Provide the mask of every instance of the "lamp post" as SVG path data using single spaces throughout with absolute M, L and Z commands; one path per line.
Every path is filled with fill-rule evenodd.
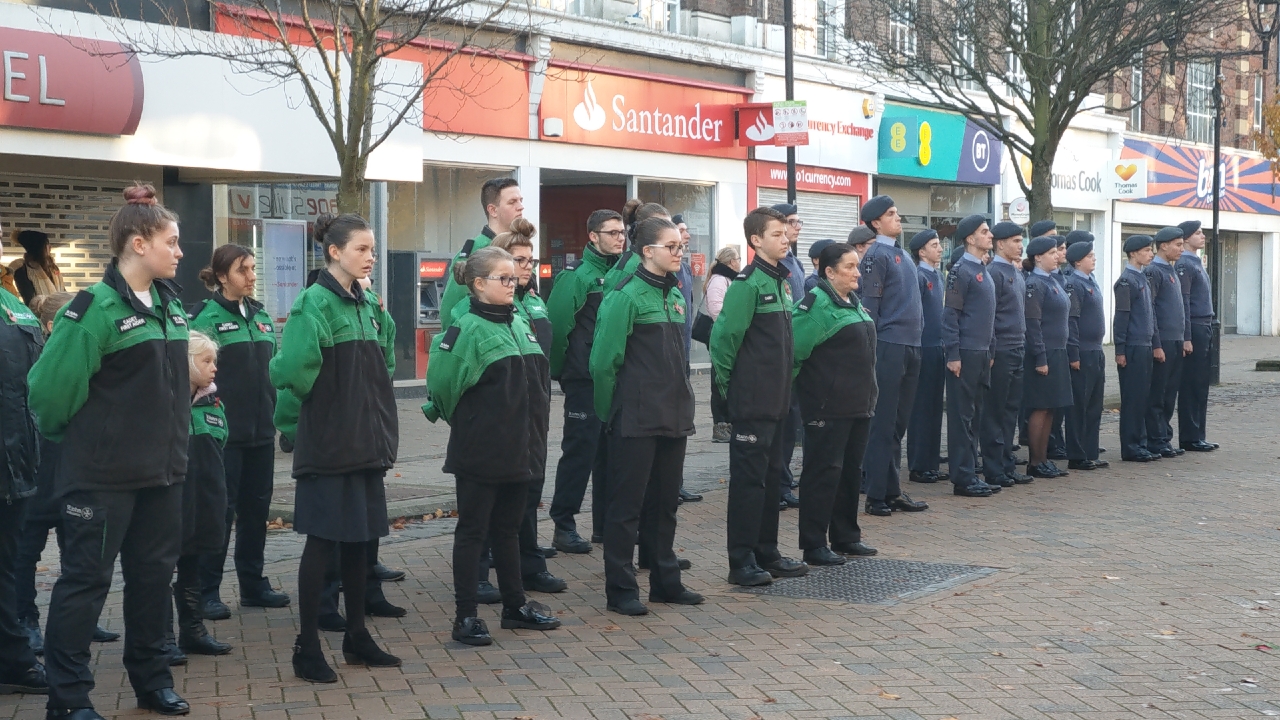
M 785 100 L 790 101 L 794 100 L 794 35 L 793 0 L 784 0 L 784 61 L 785 83 Z M 786 149 L 787 202 L 792 204 L 796 203 L 797 192 L 796 185 L 796 149 L 794 145 L 788 145 Z M 1279 0 L 1269 0 L 1274 2 Z

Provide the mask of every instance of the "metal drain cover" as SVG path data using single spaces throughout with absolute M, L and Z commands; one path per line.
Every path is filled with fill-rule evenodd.
M 769 596 L 780 596 L 804 599 L 865 604 L 892 604 L 939 591 L 995 573 L 997 568 L 979 566 L 868 558 L 851 559 L 845 565 L 831 567 L 812 567 L 808 575 L 798 578 L 776 579 L 771 585 L 760 587 L 736 588 L 737 591 Z

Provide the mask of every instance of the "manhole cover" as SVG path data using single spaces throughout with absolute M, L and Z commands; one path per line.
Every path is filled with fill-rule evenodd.
M 806 577 L 778 579 L 768 586 L 753 588 L 737 588 L 738 591 L 762 595 L 865 604 L 892 604 L 975 580 L 996 573 L 996 568 L 977 566 L 885 559 L 864 558 L 851 560 L 844 565 L 833 567 L 814 567 Z

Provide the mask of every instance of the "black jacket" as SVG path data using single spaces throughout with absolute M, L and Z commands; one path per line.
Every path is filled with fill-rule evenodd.
M 804 422 L 872 417 L 879 394 L 874 371 L 876 355 L 876 330 L 874 322 L 857 301 L 839 297 L 826 280 L 821 280 L 796 306 L 794 316 L 795 362 L 795 391 Z
M 261 304 L 250 298 L 243 300 L 250 316 L 246 318 L 239 305 L 217 293 L 206 301 L 191 322 L 191 328 L 209 335 L 219 344 L 217 384 L 229 425 L 228 446 L 257 446 L 273 444 L 275 440 L 274 416 L 277 392 L 270 381 L 270 362 L 277 349 L 272 321 Z
M 4 462 L 0 464 L 0 501 L 11 501 L 32 496 L 37 491 L 37 476 L 41 462 L 41 446 L 35 418 L 28 404 L 27 374 L 39 356 L 44 340 L 39 324 L 31 312 L 7 292 L 0 291 L 4 295 L 0 307 L 0 435 Z

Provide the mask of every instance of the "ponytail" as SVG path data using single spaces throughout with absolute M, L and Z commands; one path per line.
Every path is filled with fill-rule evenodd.
M 492 246 L 488 246 L 472 253 L 468 258 L 454 263 L 452 268 L 453 278 L 456 283 L 465 287 L 471 296 L 475 295 L 474 280 L 482 277 L 486 277 L 490 275 L 495 265 L 500 262 L 513 262 L 511 254 L 504 249 Z

